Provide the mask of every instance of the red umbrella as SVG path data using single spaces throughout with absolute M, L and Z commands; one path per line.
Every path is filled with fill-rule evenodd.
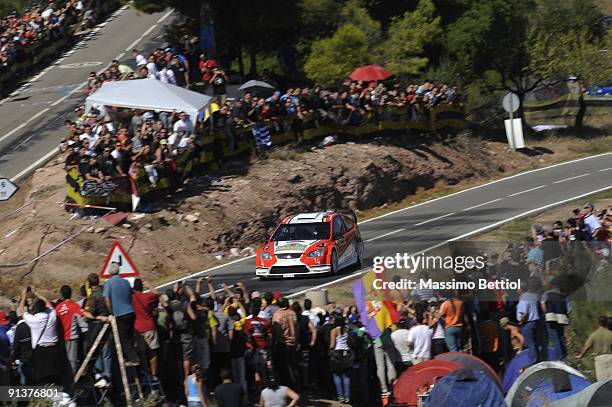
M 355 80 L 370 81 L 383 80 L 388 78 L 392 76 L 393 74 L 385 69 L 385 68 L 378 65 L 368 65 L 355 69 L 349 76 L 350 79 Z

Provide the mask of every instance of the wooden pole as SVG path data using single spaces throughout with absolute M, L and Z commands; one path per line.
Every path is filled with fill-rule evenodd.
M 108 329 L 109 325 L 105 323 L 100 331 L 93 344 L 82 364 L 76 374 L 74 378 L 74 382 L 76 383 L 84 373 L 86 368 L 94 353 L 97 348 L 100 344 L 104 335 Z
M 131 396 L 126 371 L 125 364 L 123 356 L 122 349 L 115 317 L 111 315 L 109 317 L 111 324 L 117 355 L 124 389 L 127 406 L 130 407 L 132 406 Z

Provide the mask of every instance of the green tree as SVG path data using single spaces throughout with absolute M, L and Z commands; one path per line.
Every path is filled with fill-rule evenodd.
M 593 39 L 589 30 L 583 28 L 579 30 L 573 30 L 555 35 L 548 35 L 544 33 L 540 33 L 534 42 L 531 59 L 532 69 L 537 70 L 550 81 L 563 81 L 571 75 L 577 75 L 580 80 L 592 84 L 602 83 L 612 78 L 612 57 L 609 52 L 603 52 L 612 46 L 612 31 L 609 31 L 604 39 Z M 575 127 L 582 127 L 588 104 L 579 89 L 575 89 L 578 93 L 579 109 L 576 115 Z
M 373 51 L 375 47 L 379 45 L 382 40 L 382 36 L 381 23 L 370 16 L 360 0 L 349 0 L 342 9 L 340 13 L 340 20 L 341 24 L 345 24 L 349 23 L 357 27 L 365 33 L 366 37 L 366 41 L 369 51 Z
M 407 11 L 400 17 L 393 18 L 388 31 L 388 37 L 380 46 L 380 50 L 385 66 L 396 75 L 414 75 L 422 71 L 427 65 L 429 60 L 424 54 L 424 47 L 428 44 L 432 43 L 441 32 L 440 25 L 440 18 L 435 16 L 435 7 L 432 0 L 420 0 L 415 11 Z
M 340 24 L 340 14 L 345 1 L 331 0 L 302 0 L 300 23 L 298 27 L 300 34 L 300 41 L 308 43 L 309 46 L 314 39 L 331 36 Z
M 366 34 L 353 24 L 348 23 L 339 27 L 332 37 L 320 39 L 315 41 L 312 46 L 312 50 L 306 61 L 304 68 L 305 72 L 310 79 L 322 85 L 329 86 L 347 77 L 352 70 L 368 62 L 368 52 Z

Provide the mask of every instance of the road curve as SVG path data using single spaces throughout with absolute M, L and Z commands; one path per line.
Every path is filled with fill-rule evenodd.
M 148 51 L 162 45 L 164 41 L 162 37 L 164 25 L 170 23 L 174 17 L 171 10 L 152 14 L 145 14 L 125 6 L 118 10 L 108 19 L 95 28 L 81 41 L 57 60 L 28 81 L 8 97 L 0 101 L 0 175 L 18 181 L 55 155 L 59 141 L 66 133 L 63 124 L 65 120 L 74 118 L 72 112 L 76 106 L 83 103 L 87 93 L 83 92 L 89 71 L 102 71 L 114 58 L 134 66 L 130 51 L 134 46 Z
M 601 191 L 612 189 L 612 152 L 553 165 L 540 169 L 525 172 L 392 212 L 360 223 L 361 234 L 365 242 L 366 256 L 363 270 L 349 270 L 339 276 L 288 280 L 274 280 L 260 281 L 254 276 L 255 264 L 254 257 L 243 258 L 186 276 L 181 280 L 190 282 L 201 276 L 213 276 L 215 285 L 223 283 L 231 286 L 240 281 L 244 282 L 249 290 L 280 290 L 283 294 L 297 295 L 310 288 L 324 286 L 339 280 L 348 278 L 370 267 L 372 257 L 380 255 L 386 256 L 398 253 L 416 253 L 451 240 L 458 240 L 495 227 L 520 217 L 541 211 L 551 207 Z M 170 288 L 176 280 L 160 286 L 161 291 Z

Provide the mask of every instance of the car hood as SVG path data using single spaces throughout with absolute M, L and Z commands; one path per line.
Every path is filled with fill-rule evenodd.
M 317 242 L 317 240 L 294 240 L 290 241 L 274 241 L 274 253 L 291 252 L 296 252 L 301 253 L 305 251 L 308 247 Z

